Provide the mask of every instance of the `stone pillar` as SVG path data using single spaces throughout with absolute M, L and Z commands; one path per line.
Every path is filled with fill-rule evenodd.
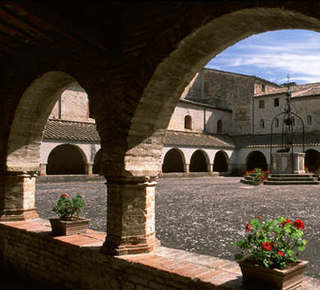
M 35 174 L 31 173 L 16 172 L 14 173 L 7 173 L 7 175 L 0 175 L 0 221 L 9 221 L 24 220 L 31 219 L 39 217 L 36 211 L 35 204 L 35 188 L 36 178 Z
M 86 166 L 86 174 L 90 176 L 93 175 L 93 164 L 91 163 L 87 163 Z
M 106 241 L 101 249 L 102 252 L 114 255 L 120 255 L 140 253 L 146 253 L 152 251 L 159 243 L 155 236 L 155 190 L 156 182 L 147 177 L 131 177 L 107 178 L 107 231 Z
M 208 171 L 209 173 L 213 173 L 213 170 L 214 164 L 209 164 L 208 167 Z
M 184 167 L 184 172 L 188 174 L 190 173 L 190 164 L 186 164 L 184 165 L 185 169 Z
M 46 176 L 47 174 L 46 173 L 46 169 L 47 163 L 41 163 L 40 166 L 40 176 Z

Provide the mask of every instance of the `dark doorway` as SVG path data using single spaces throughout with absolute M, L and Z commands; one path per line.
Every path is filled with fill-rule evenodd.
M 208 166 L 207 159 L 204 152 L 200 150 L 198 150 L 194 152 L 191 158 L 190 165 L 190 172 L 208 172 Z
M 95 155 L 93 167 L 93 174 L 100 174 L 101 166 L 102 157 L 102 153 L 101 148 Z
M 256 168 L 259 168 L 265 171 L 266 170 L 268 170 L 268 167 L 267 162 L 265 156 L 262 152 L 258 151 L 254 151 L 250 153 L 249 154 L 247 158 L 247 170 L 250 171 Z
M 64 144 L 56 147 L 52 150 L 48 158 L 47 171 L 48 176 L 53 174 L 57 175 L 72 174 L 85 174 L 85 169 L 86 165 L 85 163 L 83 154 L 77 146 L 68 144 Z
M 162 169 L 162 172 L 166 173 L 171 172 L 184 172 L 184 167 L 183 154 L 180 150 L 176 149 L 170 149 L 166 154 L 164 158 Z
M 309 172 L 313 172 L 319 169 L 320 169 L 320 154 L 317 150 L 311 149 L 310 149 L 305 152 L 305 167 Z
M 214 161 L 213 171 L 220 172 L 227 172 L 228 170 L 228 158 L 227 154 L 223 151 L 218 151 L 215 156 Z

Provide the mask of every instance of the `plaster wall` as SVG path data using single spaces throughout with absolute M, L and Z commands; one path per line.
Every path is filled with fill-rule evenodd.
M 264 96 L 254 97 L 254 134 L 270 134 L 271 126 L 272 119 L 283 110 L 286 103 L 286 98 L 285 94 L 278 94 L 280 95 Z M 320 117 L 320 96 L 310 96 L 306 97 L 292 98 L 292 103 L 293 111 L 303 118 L 305 132 L 319 131 Z M 281 133 L 282 122 L 281 121 L 283 117 L 281 116 L 277 119 L 279 119 L 279 127 L 277 128 L 273 125 L 273 133 Z M 301 132 L 302 127 L 300 122 L 295 117 L 295 127 Z M 277 107 L 274 106 L 274 99 L 279 98 L 279 106 Z M 264 100 L 264 108 L 259 108 L 259 101 Z M 308 115 L 310 115 L 312 119 L 312 123 L 308 125 L 307 118 Z M 260 119 L 264 119 L 264 128 L 261 127 Z
M 221 120 L 223 124 L 223 133 L 227 133 L 231 125 L 231 112 L 217 109 L 209 108 L 201 106 L 180 102 L 175 108 L 170 120 L 168 127 L 169 130 L 196 132 L 200 132 L 217 133 L 217 124 L 218 120 Z M 192 119 L 192 129 L 185 129 L 184 125 L 185 116 L 190 115 Z
M 101 145 L 99 144 L 95 144 L 76 142 L 63 142 L 62 140 L 58 141 L 51 141 L 45 140 L 41 143 L 40 150 L 40 163 L 47 164 L 50 153 L 54 148 L 60 145 L 65 144 L 69 144 L 74 145 L 80 148 L 84 155 L 87 163 L 94 163 L 94 159 L 95 155 L 101 147 Z
M 229 161 L 231 157 L 233 152 L 232 150 L 217 149 L 205 148 L 191 147 L 181 146 L 177 147 L 169 146 L 164 146 L 163 149 L 161 159 L 163 164 L 163 162 L 164 158 L 167 152 L 172 149 L 175 148 L 179 148 L 177 149 L 181 150 L 184 155 L 184 158 L 186 162 L 186 164 L 190 164 L 190 161 L 192 156 L 195 151 L 200 150 L 204 151 L 206 154 L 211 165 L 212 164 L 213 164 L 215 156 L 215 154 L 219 151 L 223 151 L 228 155 Z

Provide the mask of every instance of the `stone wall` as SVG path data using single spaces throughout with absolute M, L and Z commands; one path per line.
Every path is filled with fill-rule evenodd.
M 232 109 L 232 125 L 228 130 L 229 135 L 249 134 L 252 132 L 251 125 L 251 120 L 252 116 L 250 102 L 251 104 L 251 99 L 254 93 L 254 86 L 255 78 L 253 77 L 237 74 L 207 69 L 204 69 L 199 72 L 198 76 L 186 97 L 188 99 L 211 104 L 221 108 Z
M 93 122 L 95 120 L 89 117 L 90 114 L 89 109 L 89 103 L 88 96 L 84 89 L 77 85 L 75 85 L 65 90 L 61 95 L 60 98 L 55 105 L 50 115 L 50 118 L 78 121 Z

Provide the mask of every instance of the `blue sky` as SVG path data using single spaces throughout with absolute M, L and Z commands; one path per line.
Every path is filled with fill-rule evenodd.
M 277 31 L 257 34 L 240 41 L 234 45 L 221 52 L 206 65 L 206 67 L 221 70 L 257 76 L 264 79 L 280 84 L 286 82 L 288 73 L 290 76 L 290 81 L 294 81 L 299 84 L 315 82 L 320 82 L 320 33 L 306 30 L 279 30 Z

